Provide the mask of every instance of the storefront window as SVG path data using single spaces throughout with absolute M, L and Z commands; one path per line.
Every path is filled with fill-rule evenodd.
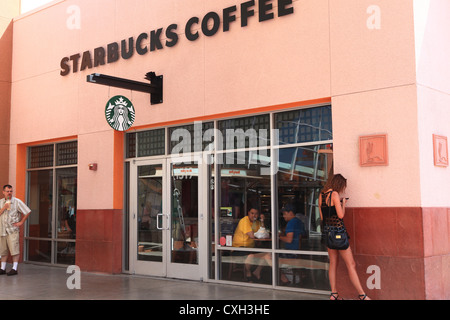
M 277 255 L 277 263 L 278 267 L 277 278 L 277 283 L 282 286 L 297 288 L 316 290 L 329 290 L 328 269 L 328 255 L 305 255 L 297 254 L 281 253 Z
M 171 261 L 175 263 L 194 264 L 198 264 L 198 211 L 199 207 L 198 198 L 198 164 L 180 165 L 173 164 L 171 178 L 172 178 L 171 189 L 172 200 L 171 237 Z
M 30 169 L 37 168 L 49 167 L 53 166 L 54 158 L 54 145 L 47 145 L 45 146 L 41 146 L 30 148 L 29 153 L 28 166 Z
M 156 129 L 154 130 L 150 130 L 138 132 L 132 132 L 126 134 L 126 158 L 145 157 L 150 156 L 165 155 L 165 129 Z
M 158 130 L 145 131 L 137 133 L 137 143 L 138 157 L 152 156 L 159 155 L 165 155 L 165 129 L 156 129 Z
M 27 243 L 28 255 L 28 261 L 31 261 L 43 263 L 49 263 L 49 264 L 53 261 L 51 260 L 52 254 L 52 241 L 50 240 L 40 240 L 28 239 L 26 243 Z
M 56 147 L 57 151 L 56 156 L 56 166 L 76 165 L 77 163 L 77 159 L 78 155 L 77 150 L 77 143 L 78 142 L 74 141 L 72 142 L 57 144 Z
M 25 238 L 26 244 L 27 260 L 41 262 L 57 264 L 75 264 L 75 258 L 77 191 L 77 141 L 34 147 L 29 148 L 28 169 L 28 186 L 27 191 L 29 208 L 33 211 L 28 220 L 28 231 Z
M 138 190 L 137 199 L 138 203 L 137 246 L 138 246 L 137 255 L 137 260 L 154 261 L 162 262 L 162 230 L 161 232 L 162 220 L 161 213 L 163 212 L 162 191 L 162 167 L 158 165 L 139 166 L 138 177 Z
M 317 145 L 313 146 L 279 149 L 279 155 L 278 168 L 276 176 L 277 204 L 278 212 L 278 229 L 279 237 L 278 246 L 280 249 L 293 250 L 312 250 L 325 251 L 325 247 L 321 244 L 321 225 L 318 204 L 318 197 L 322 188 L 325 184 L 332 169 L 328 160 L 328 153 L 322 153 L 321 151 L 331 150 L 331 145 Z M 287 228 L 294 233 L 295 239 L 287 241 L 281 236 L 286 235 Z M 296 226 L 293 230 L 291 226 Z
M 68 264 L 74 263 L 75 251 L 75 243 L 66 241 L 70 239 L 75 240 L 76 238 L 76 219 L 77 197 L 77 168 L 69 168 L 65 169 L 57 169 L 56 172 L 57 194 L 57 239 L 61 240 L 64 239 L 64 241 L 57 241 L 57 263 Z
M 126 158 L 135 158 L 136 156 L 136 132 L 131 132 L 133 133 L 127 133 L 126 136 Z
M 319 141 L 332 140 L 332 123 L 331 106 L 322 106 L 324 107 L 319 107 L 296 110 L 275 114 L 275 128 L 279 130 L 279 141 L 280 145 Z
M 270 117 L 267 113 L 266 115 L 253 116 L 249 117 L 223 120 L 218 122 L 218 128 L 223 138 L 223 144 L 220 146 L 221 150 L 229 150 L 245 148 L 270 146 Z
M 270 116 L 265 115 L 228 120 L 218 121 L 219 129 L 224 138 L 223 146 L 226 151 L 237 149 L 233 152 L 215 153 L 220 175 L 217 185 L 219 187 L 218 238 L 219 279 L 243 282 L 249 282 L 319 290 L 329 290 L 329 285 L 326 279 L 328 260 L 325 247 L 322 242 L 322 233 L 318 202 L 318 195 L 332 173 L 332 122 L 330 105 L 273 114 L 273 123 L 279 140 L 270 143 L 271 134 L 267 134 L 263 131 L 270 128 Z M 245 219 L 250 219 L 249 211 L 253 208 L 257 211 L 255 221 L 251 223 L 253 233 L 256 239 L 240 239 L 236 236 L 242 227 L 238 224 Z M 266 139 L 269 149 L 265 150 L 262 138 Z M 274 267 L 276 277 L 272 279 Z
M 223 250 L 218 252 L 222 264 L 221 273 L 221 279 L 225 280 L 241 282 L 249 282 L 269 285 L 272 284 L 272 263 L 271 258 L 272 254 L 270 252 L 252 251 L 227 251 Z
M 41 170 L 39 171 L 33 171 L 29 173 L 28 184 L 28 189 L 29 199 L 28 203 L 32 213 L 29 217 L 29 226 L 28 233 L 29 237 L 38 238 L 52 238 L 52 216 L 53 182 L 53 170 Z M 37 247 L 33 249 L 30 245 L 29 250 L 29 255 L 34 256 L 37 260 L 39 252 L 46 252 L 47 249 L 43 250 Z
M 220 237 L 222 238 L 230 235 L 230 231 L 234 230 L 239 220 L 247 216 L 248 211 L 253 208 L 258 211 L 258 216 L 254 228 L 261 227 L 261 215 L 264 215 L 264 225 L 269 231 L 271 226 L 270 201 L 271 187 L 269 175 L 261 175 L 262 169 L 270 167 L 270 163 L 261 163 L 255 162 L 251 164 L 249 160 L 256 152 L 245 152 L 244 163 L 239 163 L 239 152 L 225 153 L 226 164 L 220 165 L 220 189 L 221 193 L 220 204 L 220 216 L 221 232 Z
M 250 248 L 255 250 L 262 249 L 270 249 L 272 245 L 271 222 L 271 177 L 265 169 L 270 168 L 270 163 L 267 163 L 268 150 L 258 150 L 254 151 L 223 153 L 224 164 L 220 165 L 220 189 L 219 240 L 220 246 L 230 250 L 221 253 L 222 278 L 238 281 L 246 281 L 246 273 L 241 272 L 235 273 L 235 265 L 243 264 L 247 268 L 257 263 L 260 259 L 264 259 L 266 253 L 255 251 L 251 253 L 244 250 Z M 246 234 L 250 229 L 246 230 L 247 226 L 256 234 L 256 239 L 249 238 Z M 267 281 L 271 282 L 265 277 Z
M 170 177 L 171 181 L 170 198 L 173 210 L 171 218 L 171 260 L 184 264 L 198 264 L 204 253 L 208 260 L 208 279 L 293 287 L 299 289 L 330 290 L 327 278 L 328 256 L 322 240 L 322 231 L 318 203 L 318 195 L 333 172 L 333 142 L 331 105 L 322 106 L 205 122 L 197 122 L 180 126 L 154 130 L 127 134 L 127 158 L 161 155 L 171 159 Z M 168 150 L 164 155 L 162 149 L 155 153 L 140 152 L 143 142 L 138 138 L 146 135 L 157 136 L 160 144 L 165 131 Z M 209 244 L 205 250 L 197 250 L 197 237 L 201 236 L 198 227 L 197 212 L 208 211 L 206 229 Z M 207 191 L 203 198 L 206 202 L 197 200 L 197 192 Z M 193 174 L 188 176 L 180 173 L 191 170 Z M 250 231 L 254 234 L 251 238 L 244 235 Z M 194 152 L 196 157 L 201 151 L 203 156 L 192 158 Z
M 170 153 L 185 153 L 205 151 L 207 148 L 211 150 L 213 149 L 213 140 L 214 132 L 212 131 L 214 128 L 214 122 L 199 122 L 192 125 L 188 125 L 169 128 Z M 205 137 L 205 133 L 209 130 L 210 130 L 206 136 Z M 212 146 L 209 148 L 207 147 Z

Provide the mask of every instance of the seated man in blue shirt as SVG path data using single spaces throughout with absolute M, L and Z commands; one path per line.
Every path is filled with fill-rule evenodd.
M 299 250 L 300 248 L 301 235 L 305 234 L 305 228 L 303 222 L 295 216 L 294 210 L 292 206 L 288 205 L 280 209 L 287 224 L 285 231 L 285 235 L 280 235 L 279 239 L 285 243 L 285 249 L 290 250 Z
M 303 222 L 295 216 L 294 209 L 291 205 L 287 205 L 281 209 L 284 219 L 287 223 L 284 235 L 280 235 L 279 238 L 284 244 L 285 250 L 300 250 L 301 236 L 305 234 L 305 228 Z M 298 257 L 294 254 L 287 253 L 283 253 L 279 255 L 282 258 L 291 259 L 295 259 Z M 290 283 L 285 274 L 281 271 L 281 276 L 280 278 L 281 284 L 285 285 Z

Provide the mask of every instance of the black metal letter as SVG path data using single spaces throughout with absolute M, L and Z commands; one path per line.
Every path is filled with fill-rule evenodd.
M 268 4 L 266 3 L 272 1 L 270 0 L 259 0 L 259 20 L 260 22 L 272 19 L 274 18 L 274 16 L 273 12 L 269 13 L 266 12 L 272 9 L 272 3 L 268 3 Z
M 176 32 L 175 32 L 178 26 L 176 25 L 178 24 L 171 24 L 166 30 L 166 36 L 168 40 L 166 40 L 166 46 L 168 47 L 172 47 L 176 45 L 178 41 L 178 36 Z
M 69 59 L 68 57 L 64 57 L 61 61 L 60 65 L 62 70 L 60 71 L 60 75 L 63 76 L 65 76 L 70 73 L 70 66 L 68 65 Z
M 82 71 L 86 69 L 86 67 L 90 69 L 92 68 L 92 63 L 91 56 L 89 51 L 85 51 L 83 54 L 82 59 L 80 71 Z
M 193 34 L 191 29 L 193 24 L 198 24 L 199 22 L 199 18 L 197 17 L 193 17 L 189 19 L 186 25 L 185 30 L 186 38 L 190 41 L 195 41 L 199 36 L 198 32 L 197 32 Z
M 146 45 L 143 49 L 141 43 L 144 39 L 148 39 L 148 34 L 146 33 L 141 33 L 138 37 L 136 41 L 136 50 L 139 55 L 143 55 L 147 53 L 148 51 L 148 49 Z
M 108 56 L 107 63 L 111 63 L 115 62 L 119 60 L 119 46 L 117 42 L 114 42 L 107 45 L 107 49 L 108 53 L 107 54 Z
M 134 53 L 134 38 L 132 37 L 131 36 L 128 40 L 128 50 L 127 52 L 126 45 L 126 40 L 122 40 L 121 43 L 121 55 L 123 59 L 128 59 L 132 57 Z
M 160 36 L 162 32 L 163 29 L 161 27 L 160 29 L 151 31 L 150 36 L 150 51 L 154 51 L 157 49 L 163 49 L 162 42 L 161 44 Z
M 287 5 L 291 5 L 292 4 L 292 0 L 278 0 L 278 17 L 279 17 L 291 14 L 294 12 L 294 8 L 292 7 L 286 8 Z
M 99 47 L 95 49 L 94 50 L 94 67 L 96 67 L 100 65 L 105 65 L 105 60 L 106 52 L 104 48 L 103 47 Z
M 237 7 L 235 6 L 230 6 L 232 7 L 225 8 L 223 11 L 223 30 L 224 32 L 229 31 L 230 22 L 236 21 L 236 17 L 233 13 L 233 15 L 230 14 L 237 10 Z
M 202 31 L 204 35 L 209 36 L 213 36 L 218 30 L 220 26 L 220 18 L 218 14 L 214 12 L 210 12 L 205 15 L 205 16 L 202 21 Z M 213 18 L 213 25 L 210 31 L 208 28 L 208 21 Z
M 75 54 L 70 57 L 70 60 L 74 61 L 73 62 L 73 73 L 74 73 L 78 72 L 78 63 L 80 56 L 81 58 L 80 54 Z
M 248 17 L 254 16 L 255 13 L 253 9 L 250 10 L 248 9 L 256 5 L 254 0 L 252 0 L 241 4 L 241 27 L 244 27 L 248 25 Z

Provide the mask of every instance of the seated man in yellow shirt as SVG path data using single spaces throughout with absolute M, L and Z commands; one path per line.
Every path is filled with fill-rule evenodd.
M 242 218 L 239 222 L 234 234 L 233 238 L 232 247 L 244 247 L 251 248 L 255 247 L 255 243 L 254 239 L 256 238 L 254 234 L 259 228 L 259 227 L 264 225 L 264 217 L 265 216 L 261 215 L 261 222 L 257 220 L 259 215 L 258 209 L 254 207 L 250 207 L 246 217 Z M 259 280 L 259 276 L 257 279 L 252 279 L 254 278 L 251 271 L 252 265 L 258 267 L 259 273 L 262 266 L 258 266 L 260 260 L 264 259 L 266 254 L 264 253 L 255 254 L 253 253 L 242 251 L 235 251 L 231 254 L 234 256 L 246 256 L 244 263 L 245 265 L 245 273 L 247 281 Z M 258 259 L 258 261 L 255 261 L 256 255 L 262 255 L 262 259 Z
M 254 232 L 252 228 L 254 222 L 258 217 L 258 211 L 255 207 L 250 207 L 247 216 L 246 216 L 240 220 L 234 234 L 232 244 L 233 247 L 248 247 L 252 248 L 255 247 L 255 243 L 253 239 L 255 239 Z

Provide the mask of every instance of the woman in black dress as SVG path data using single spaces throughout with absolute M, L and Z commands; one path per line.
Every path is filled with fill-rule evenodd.
M 328 227 L 345 228 L 343 220 L 345 214 L 346 198 L 340 199 L 341 194 L 345 191 L 347 183 L 346 179 L 341 174 L 336 174 L 325 187 L 323 192 L 319 195 L 319 206 L 321 219 L 324 224 L 324 230 Z M 356 264 L 350 247 L 343 250 L 337 250 L 328 248 L 328 252 L 330 261 L 329 272 L 329 278 L 331 290 L 330 300 L 339 300 L 339 295 L 336 286 L 336 279 L 337 267 L 339 256 L 341 256 L 345 263 L 348 271 L 349 277 L 353 285 L 358 292 L 360 300 L 369 300 L 362 287 L 356 271 Z

